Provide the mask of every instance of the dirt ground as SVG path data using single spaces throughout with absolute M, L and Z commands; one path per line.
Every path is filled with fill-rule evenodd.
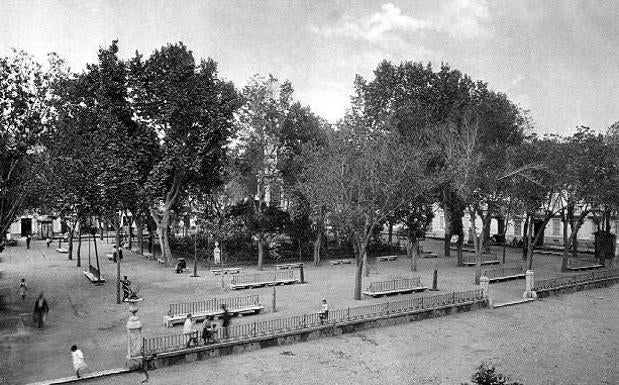
M 524 384 L 594 385 L 619 383 L 619 369 L 617 359 L 619 355 L 619 287 L 615 286 L 550 298 L 522 305 L 477 311 L 341 336 L 288 346 L 275 347 L 233 356 L 157 369 L 150 372 L 150 384 L 298 384 L 458 384 L 469 381 L 471 375 L 482 361 L 491 362 L 499 371 Z M 87 383 L 95 385 L 138 384 L 145 376 L 135 373 L 113 378 L 104 378 Z
M 560 328 L 550 341 L 567 343 L 571 339 L 593 341 L 608 332 L 601 342 L 607 342 L 617 338 L 617 328 L 603 333 L 582 320 L 599 322 L 619 313 L 600 302 L 599 307 L 585 301 L 552 311 L 553 301 L 566 301 L 563 297 L 501 310 L 475 312 L 402 326 L 276 349 L 272 349 L 192 365 L 178 366 L 153 372 L 153 377 L 181 376 L 161 383 L 188 383 L 203 380 L 206 373 L 216 383 L 281 383 L 306 378 L 295 383 L 425 383 L 455 383 L 465 380 L 482 359 L 505 358 L 499 363 L 507 374 L 532 373 L 524 357 L 511 372 L 508 358 L 517 356 L 509 347 L 509 342 L 528 340 L 518 333 L 510 337 L 510 330 L 520 333 L 530 329 L 520 326 L 531 322 L 531 346 L 557 324 L 566 323 L 570 328 Z M 100 287 L 91 284 L 67 256 L 56 252 L 54 243 L 48 250 L 43 241 L 34 241 L 28 251 L 23 245 L 4 249 L 0 269 L 5 272 L 0 286 L 13 288 L 15 301 L 0 316 L 0 367 L 0 383 L 19 384 L 67 376 L 72 373 L 69 347 L 76 343 L 84 352 L 92 372 L 125 366 L 127 305 L 117 305 L 115 287 L 116 265 L 104 258 L 100 259 L 102 274 L 109 281 Z M 403 299 L 428 293 L 357 301 L 352 300 L 354 265 L 306 267 L 305 274 L 308 284 L 277 287 L 277 312 L 271 312 L 272 288 L 231 291 L 227 288 L 230 278 L 222 279 L 201 268 L 198 278 L 191 278 L 188 273 L 177 275 L 172 270 L 136 254 L 127 254 L 121 266 L 123 274 L 141 287 L 140 295 L 144 297 L 139 313 L 145 336 L 180 333 L 180 327 L 166 329 L 161 323 L 170 303 L 259 294 L 267 310 L 263 314 L 232 320 L 241 323 L 319 311 L 322 297 L 327 298 L 332 309 Z M 364 288 L 371 282 L 403 277 L 421 276 L 424 285 L 431 286 L 433 269 L 438 268 L 440 293 L 475 289 L 473 282 L 474 268 L 455 268 L 455 258 L 420 259 L 418 272 L 410 273 L 410 261 L 401 256 L 397 261 L 372 263 L 370 277 L 364 279 Z M 44 292 L 51 309 L 45 329 L 32 328 L 31 313 L 35 297 L 40 292 Z M 496 302 L 504 302 L 522 296 L 524 280 L 491 285 L 491 293 Z M 536 279 L 559 276 L 560 257 L 536 256 Z M 587 360 L 601 362 L 607 357 L 616 358 L 616 348 L 585 353 Z M 17 298 L 16 289 L 22 276 L 32 288 L 26 301 Z M 509 249 L 506 266 L 520 265 L 518 251 Z M 226 381 L 212 370 L 217 364 L 217 373 L 226 373 L 226 364 L 237 361 L 228 368 L 236 381 Z M 583 361 L 583 351 L 574 348 L 565 352 L 573 360 Z M 546 356 L 537 357 L 540 361 L 556 363 L 558 355 L 549 349 Z M 425 250 L 440 251 L 440 241 L 425 241 Z M 489 356 L 481 353 L 490 349 L 484 345 L 488 340 L 501 349 Z M 473 331 L 484 324 L 489 332 L 474 338 Z M 536 309 L 533 319 L 519 319 L 528 309 Z M 111 245 L 105 242 L 99 244 L 101 254 L 111 251 Z M 11 322 L 23 318 L 25 329 L 15 328 Z M 131 375 L 110 380 L 116 382 L 133 381 Z M 83 265 L 87 266 L 87 246 L 83 248 Z M 251 267 L 244 267 L 244 274 L 257 272 Z M 265 359 L 271 350 L 277 359 Z M 246 369 L 240 376 L 237 369 L 239 365 Z M 208 371 L 198 376 L 199 366 Z M 516 349 L 524 349 L 525 343 L 518 343 Z M 533 325 L 546 325 L 539 331 Z M 437 340 L 441 335 L 446 341 Z M 602 347 L 602 343 L 590 346 Z

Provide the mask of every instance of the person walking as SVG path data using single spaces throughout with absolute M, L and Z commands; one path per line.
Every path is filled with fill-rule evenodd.
M 326 298 L 323 298 L 322 301 L 321 312 L 320 310 L 319 317 L 322 325 L 325 321 L 328 320 L 328 312 L 329 314 L 328 306 Z
M 26 239 L 26 245 L 27 249 L 30 249 L 31 235 L 29 234 L 27 234 Z
M 223 338 L 228 340 L 229 336 L 229 328 L 230 320 L 232 316 L 230 312 L 228 310 L 225 304 L 221 304 L 221 309 L 223 310 L 222 319 Z
M 19 292 L 22 299 L 23 300 L 25 300 L 28 290 L 28 286 L 25 280 L 25 278 L 22 278 L 20 283 L 19 286 Z
M 47 248 L 49 248 L 51 243 L 52 243 L 52 238 L 50 237 L 48 237 L 46 241 Z
M 82 351 L 78 349 L 77 345 L 74 345 L 70 347 L 72 357 L 73 365 L 75 371 L 78 379 L 81 378 L 80 371 L 81 369 L 82 371 L 87 368 Z
M 192 314 L 188 313 L 184 324 L 183 333 L 185 336 L 187 342 L 186 343 L 186 347 L 189 348 L 193 340 L 196 346 L 197 344 L 197 338 L 193 335 L 195 334 L 194 325 L 192 318 Z
M 49 307 L 43 293 L 40 293 L 38 298 L 35 303 L 33 314 L 34 321 L 37 325 L 38 328 L 41 328 L 43 326 L 46 319 L 46 316 L 49 311 Z

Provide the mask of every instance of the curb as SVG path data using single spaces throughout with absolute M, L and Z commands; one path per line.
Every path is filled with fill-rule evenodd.
M 122 374 L 127 373 L 135 371 L 127 368 L 114 368 L 116 369 L 111 369 L 95 372 L 83 374 L 79 379 L 75 376 L 59 378 L 60 379 L 46 380 L 42 381 L 28 384 L 26 385 L 46 385 L 61 384 L 78 383 L 82 381 L 92 379 Z

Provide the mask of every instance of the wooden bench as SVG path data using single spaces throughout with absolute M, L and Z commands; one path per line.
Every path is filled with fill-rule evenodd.
M 170 327 L 176 324 L 182 324 L 186 321 L 187 314 L 191 313 L 193 321 L 201 321 L 208 317 L 219 318 L 224 313 L 220 305 L 225 304 L 229 312 L 234 316 L 242 316 L 260 313 L 265 307 L 259 303 L 259 295 L 250 295 L 252 296 L 221 299 L 213 299 L 204 301 L 178 304 L 170 304 L 170 308 L 168 314 L 163 316 L 163 322 L 166 327 Z
M 230 274 L 238 274 L 242 272 L 242 268 L 225 268 L 223 269 L 212 269 L 209 271 L 215 275 Z
M 497 255 L 491 254 L 482 254 L 482 258 L 481 265 L 491 265 L 500 264 L 501 261 L 499 260 Z M 476 264 L 475 255 L 463 255 L 463 265 L 466 266 L 475 266 Z
M 329 263 L 331 265 L 350 264 L 352 264 L 353 260 L 354 259 L 343 259 L 339 260 L 330 260 Z
M 299 283 L 300 279 L 295 276 L 295 272 L 300 270 L 288 270 L 286 271 L 277 271 L 273 273 L 256 274 L 248 275 L 237 275 L 233 277 L 230 286 L 230 288 L 234 290 L 241 289 L 245 289 L 268 286 L 285 285 Z
M 62 248 L 58 248 L 55 250 L 59 253 L 63 253 L 61 254 L 68 253 L 68 249 Z
M 498 269 L 494 269 L 485 271 L 484 275 L 489 278 L 489 282 L 497 282 L 507 280 L 525 278 L 526 275 L 524 269 L 520 266 L 515 267 L 506 267 Z
M 300 263 L 290 263 L 286 264 L 277 264 L 276 267 L 277 270 L 294 269 L 302 268 L 300 267 L 304 264 Z
M 433 252 L 427 252 L 425 251 L 421 253 L 421 257 L 424 258 L 438 258 L 438 254 L 437 254 Z
M 105 280 L 100 274 L 96 267 L 89 265 L 89 270 L 87 271 L 83 271 L 83 274 L 93 283 L 98 284 L 105 283 Z
M 387 295 L 400 294 L 405 294 L 415 292 L 421 292 L 427 290 L 428 288 L 422 285 L 420 277 L 405 279 L 397 279 L 389 281 L 373 282 L 365 292 L 364 290 L 362 294 L 373 297 L 379 297 Z
M 580 271 L 591 270 L 600 268 L 605 267 L 596 261 L 592 261 L 576 259 L 569 259 L 568 261 L 568 265 L 567 269 L 571 271 Z
M 392 256 L 382 256 L 376 257 L 376 261 L 393 261 L 397 260 L 398 257 L 394 255 L 390 255 Z

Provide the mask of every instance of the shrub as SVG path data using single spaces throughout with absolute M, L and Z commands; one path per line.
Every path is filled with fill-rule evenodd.
M 474 384 L 483 385 L 523 385 L 522 383 L 516 382 L 510 382 L 510 378 L 502 374 L 496 373 L 496 369 L 493 365 L 484 362 L 479 366 L 477 371 L 473 375 L 471 380 Z M 461 385 L 467 385 L 465 382 Z

